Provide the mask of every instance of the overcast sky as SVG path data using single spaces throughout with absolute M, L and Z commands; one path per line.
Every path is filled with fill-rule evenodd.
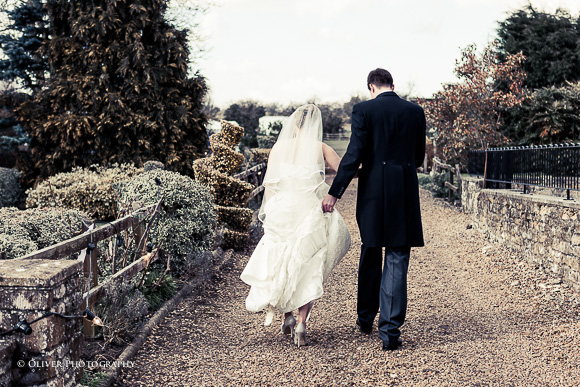
M 226 107 L 239 99 L 253 99 L 268 103 L 303 102 L 314 97 L 317 102 L 341 102 L 358 93 L 366 95 L 366 76 L 370 70 L 379 67 L 388 69 L 393 75 L 396 89 L 407 91 L 413 85 L 413 95 L 427 97 L 439 90 L 442 83 L 454 81 L 453 68 L 461 48 L 475 42 L 479 47 L 494 39 L 498 21 L 504 20 L 508 12 L 518 9 L 527 4 L 525 0 L 266 0 L 212 0 L 217 3 L 200 19 L 202 34 L 206 36 L 205 47 L 210 50 L 197 62 L 201 72 L 208 79 L 211 97 L 217 106 Z M 580 15 L 580 0 L 531 0 L 534 6 L 552 13 L 559 6 L 568 10 L 574 16 Z

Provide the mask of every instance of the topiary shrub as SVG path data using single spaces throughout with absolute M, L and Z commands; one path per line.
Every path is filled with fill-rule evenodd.
M 125 202 L 138 200 L 145 205 L 157 203 L 163 196 L 163 204 L 152 242 L 154 246 L 160 246 L 162 250 L 171 256 L 171 268 L 178 275 L 182 274 L 188 254 L 193 251 L 206 250 L 211 249 L 215 237 L 216 217 L 213 207 L 213 198 L 208 189 L 190 178 L 181 174 L 165 170 L 155 169 L 136 176 L 132 179 L 115 185 L 120 194 L 120 199 Z
M 116 194 L 113 189 L 113 184 L 127 180 L 144 171 L 130 164 L 114 164 L 110 167 L 95 165 L 88 168 L 76 168 L 67 173 L 60 173 L 49 178 L 41 183 L 35 188 L 27 191 L 26 207 L 31 208 L 54 206 L 60 206 L 77 209 L 89 214 L 98 220 L 112 219 L 116 218 Z
M 215 196 L 216 210 L 219 224 L 223 226 L 223 248 L 233 248 L 240 251 L 247 243 L 249 238 L 249 227 L 253 213 L 252 209 L 246 208 L 250 195 L 253 189 L 253 185 L 236 178 L 230 175 L 238 171 L 244 160 L 244 156 L 234 151 L 234 147 L 238 144 L 244 132 L 243 128 L 232 124 L 226 121 L 222 121 L 222 132 L 210 136 L 210 144 L 213 152 L 211 156 L 203 159 L 199 159 L 194 162 L 193 167 L 195 178 L 200 183 L 209 187 L 210 191 Z
M 16 205 L 21 199 L 22 193 L 20 182 L 21 173 L 14 169 L 0 167 L 0 207 L 8 207 Z
M 81 233 L 83 220 L 89 217 L 85 214 L 77 210 L 51 207 L 42 209 L 29 209 L 22 211 L 15 208 L 0 208 L 0 252 L 4 252 L 8 259 L 16 258 L 69 239 Z

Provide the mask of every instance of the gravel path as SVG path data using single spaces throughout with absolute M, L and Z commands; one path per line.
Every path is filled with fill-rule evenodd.
M 521 259 L 486 241 L 477 230 L 470 229 L 470 216 L 432 198 L 423 190 L 421 196 L 426 246 L 412 250 L 409 273 L 409 303 L 407 320 L 402 329 L 403 346 L 395 352 L 383 352 L 375 325 L 370 336 L 363 335 L 354 328 L 356 313 L 356 281 L 360 239 L 354 216 L 356 183 L 351 185 L 337 206 L 352 231 L 353 246 L 327 283 L 323 297 L 315 303 L 308 327 L 309 346 L 297 349 L 288 337 L 279 334 L 280 315 L 269 328 L 263 326 L 264 314 L 253 314 L 245 311 L 244 302 L 249 288 L 238 279 L 248 259 L 248 255 L 238 254 L 231 269 L 218 277 L 203 296 L 185 299 L 153 333 L 134 359 L 135 367 L 124 371 L 117 386 L 182 386 L 186 385 L 217 386 L 363 385 L 376 386 L 539 386 L 580 385 L 580 297 L 569 288 Z

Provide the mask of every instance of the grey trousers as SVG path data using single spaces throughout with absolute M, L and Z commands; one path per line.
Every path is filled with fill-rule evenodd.
M 380 312 L 378 326 L 379 336 L 386 345 L 396 342 L 400 335 L 400 328 L 405 320 L 407 305 L 407 276 L 410 253 L 410 247 L 390 248 L 385 248 L 384 266 L 382 269 L 382 247 L 369 247 L 362 245 L 359 267 L 358 284 L 357 311 L 360 324 L 364 327 L 371 327 L 380 307 Z

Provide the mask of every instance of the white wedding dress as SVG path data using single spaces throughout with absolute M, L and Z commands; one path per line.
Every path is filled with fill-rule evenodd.
M 283 313 L 292 311 L 322 296 L 324 283 L 333 269 L 340 261 L 349 249 L 351 240 L 346 224 L 340 214 L 335 210 L 331 213 L 323 213 L 321 207 L 322 198 L 326 195 L 329 187 L 324 181 L 324 163 L 319 163 L 321 155 L 317 154 L 319 149 L 322 154 L 322 143 L 316 138 L 316 134 L 304 135 L 306 131 L 316 132 L 321 129 L 321 123 L 315 122 L 317 117 L 315 113 L 311 119 L 301 123 L 301 137 L 285 138 L 290 133 L 281 132 L 277 144 L 273 149 L 270 157 L 264 183 L 266 190 L 260 213 L 264 228 L 264 235 L 256 247 L 246 267 L 241 275 L 241 279 L 251 286 L 246 302 L 246 308 L 253 312 L 274 308 Z M 288 125 L 291 129 L 297 126 L 294 115 L 290 117 Z

